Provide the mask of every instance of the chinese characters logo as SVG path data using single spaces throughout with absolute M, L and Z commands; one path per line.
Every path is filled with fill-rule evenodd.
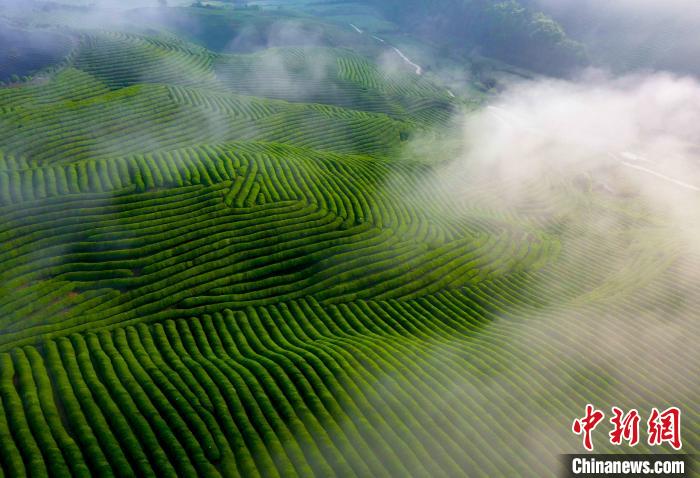
M 681 410 L 676 407 L 671 407 L 663 411 L 653 407 L 646 423 L 647 427 L 647 445 L 656 446 L 668 443 L 676 450 L 680 450 L 682 446 L 680 431 L 681 427 Z M 612 407 L 612 416 L 609 421 L 614 428 L 608 433 L 610 443 L 614 445 L 620 445 L 624 442 L 633 447 L 639 443 L 640 437 L 640 425 L 641 417 L 637 410 L 633 409 L 626 413 L 618 407 Z M 605 418 L 604 412 L 598 410 L 591 404 L 586 404 L 585 416 L 575 419 L 572 425 L 572 431 L 577 435 L 582 435 L 583 445 L 588 452 L 593 450 L 592 434 L 595 429 Z

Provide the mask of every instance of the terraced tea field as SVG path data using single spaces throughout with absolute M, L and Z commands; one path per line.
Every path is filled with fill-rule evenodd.
M 62 66 L 45 81 L 0 89 L 0 476 L 426 476 L 556 476 L 559 453 L 579 451 L 581 439 L 570 432 L 571 421 L 590 403 L 645 408 L 670 404 L 683 409 L 684 452 L 698 453 L 698 360 L 687 351 L 697 350 L 700 258 L 687 253 L 682 239 L 696 224 L 679 225 L 651 213 L 637 198 L 601 191 L 589 171 L 575 182 L 552 173 L 526 184 L 527 207 L 512 205 L 506 192 L 517 186 L 490 178 L 468 180 L 458 196 L 438 172 L 447 158 L 405 153 L 416 142 L 434 141 L 436 156 L 447 150 L 439 133 L 470 103 L 409 66 L 395 72 L 349 45 L 277 46 L 247 53 L 222 53 L 164 34 L 120 31 L 69 30 L 77 42 Z M 596 449 L 614 451 L 601 432 Z

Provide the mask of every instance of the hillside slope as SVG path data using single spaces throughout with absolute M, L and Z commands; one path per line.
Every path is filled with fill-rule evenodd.
M 273 47 L 242 53 L 220 52 L 154 32 L 71 30 L 79 40 L 66 65 L 46 81 L 0 90 L 0 476 L 555 476 L 560 453 L 580 449 L 580 438 L 570 433 L 570 423 L 586 403 L 647 408 L 669 402 L 683 407 L 685 452 L 698 451 L 697 363 L 683 355 L 698 339 L 698 257 L 687 257 L 680 240 L 669 240 L 678 227 L 638 205 L 637 199 L 596 188 L 595 176 L 584 170 L 575 182 L 554 172 L 523 186 L 474 177 L 458 197 L 448 193 L 443 177 L 434 174 L 445 159 L 405 153 L 412 140 L 428 142 L 436 157 L 449 150 L 441 134 L 466 103 L 409 66 L 392 71 L 350 44 Z M 618 335 L 627 347 L 659 347 L 643 371 L 633 355 L 613 356 L 606 335 Z M 682 338 L 639 333 L 654 326 L 660 309 L 684 331 Z M 528 207 L 515 206 L 503 198 L 517 186 L 527 190 Z M 665 371 L 650 388 L 642 378 L 649 372 Z M 600 451 L 615 449 L 600 440 Z

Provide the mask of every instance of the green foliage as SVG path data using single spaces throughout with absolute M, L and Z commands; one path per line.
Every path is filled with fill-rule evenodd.
M 467 54 L 474 49 L 500 60 L 532 70 L 549 74 L 563 74 L 574 67 L 583 65 L 587 60 L 584 46 L 568 38 L 562 27 L 555 20 L 520 0 L 441 0 L 434 2 L 415 0 L 407 2 L 364 0 L 380 9 L 390 18 L 430 41 Z
M 446 126 L 459 105 L 439 86 L 408 68 L 389 72 L 371 58 L 337 45 L 287 45 L 249 53 L 216 53 L 172 35 L 95 31 L 83 34 L 69 65 L 42 81 L 0 90 L 0 476 L 120 476 L 548 476 L 560 440 L 544 435 L 540 450 L 513 447 L 513 439 L 579 414 L 580 402 L 616 400 L 606 365 L 569 361 L 550 337 L 594 335 L 599 313 L 612 297 L 620 314 L 641 328 L 652 326 L 654 315 L 639 304 L 644 295 L 676 290 L 678 276 L 690 276 L 698 264 L 674 262 L 669 244 L 651 237 L 631 252 L 628 235 L 649 229 L 648 221 L 604 207 L 594 211 L 619 229 L 604 239 L 595 231 L 571 227 L 566 219 L 599 200 L 590 189 L 582 199 L 574 186 L 544 179 L 526 186 L 533 199 L 527 208 L 511 208 L 504 199 L 509 185 L 475 181 L 457 195 L 434 172 L 440 157 L 416 161 L 396 154 L 404 143 Z M 484 29 L 507 26 L 500 41 L 568 44 L 557 24 L 510 1 L 482 6 Z M 695 369 L 662 337 L 676 368 L 668 388 L 683 387 Z M 221 29 L 232 13 L 214 9 L 181 10 L 208 20 Z M 688 449 L 695 453 L 697 413 L 687 407 Z M 629 396 L 639 408 L 657 399 L 656 391 L 634 390 Z M 265 10 L 246 14 L 266 28 L 282 14 Z M 448 149 L 438 133 L 429 147 L 434 157 Z M 562 308 L 579 319 L 573 325 L 560 322 Z M 612 258 L 621 258 L 632 266 L 622 271 Z M 664 295 L 664 311 L 674 301 Z

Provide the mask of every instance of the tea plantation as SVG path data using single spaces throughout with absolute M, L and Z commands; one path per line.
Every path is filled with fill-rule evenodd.
M 696 226 L 671 224 L 630 197 L 601 190 L 587 171 L 575 182 L 552 173 L 526 183 L 527 207 L 507 201 L 510 184 L 490 178 L 466 182 L 458 196 L 439 172 L 451 149 L 440 132 L 452 128 L 451 119 L 482 99 L 455 96 L 429 74 L 418 75 L 408 63 L 389 69 L 381 61 L 387 47 L 347 41 L 360 35 L 345 25 L 327 24 L 327 36 L 312 45 L 275 45 L 245 52 L 208 50 L 204 44 L 168 32 L 64 28 L 74 42 L 68 55 L 40 79 L 0 88 L 0 476 L 359 476 L 557 476 L 558 453 L 580 451 L 580 438 L 571 433 L 571 420 L 583 414 L 586 403 L 641 409 L 674 405 L 683 409 L 684 452 L 699 452 L 696 382 L 700 366 L 686 350 L 697 349 L 700 258 L 681 254 L 681 231 Z M 601 427 L 596 434 L 596 451 L 614 451 Z M 417 142 L 433 144 L 434 156 L 410 149 Z M 659 316 L 677 333 L 657 333 Z M 615 353 L 611 340 L 630 350 Z M 644 442 L 634 451 L 650 451 Z

